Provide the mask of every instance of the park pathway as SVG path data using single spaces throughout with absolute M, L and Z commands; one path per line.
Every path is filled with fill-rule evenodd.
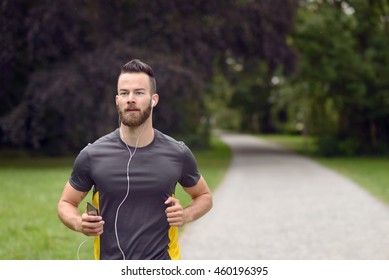
M 182 259 L 201 260 L 223 259 L 238 260 L 248 259 L 283 260 L 372 260 L 389 259 L 389 207 L 373 197 L 353 182 L 307 158 L 290 153 L 276 145 L 248 135 L 223 134 L 220 138 L 231 147 L 233 152 L 233 160 L 224 180 L 214 193 L 214 207 L 206 216 L 186 226 L 180 238 Z

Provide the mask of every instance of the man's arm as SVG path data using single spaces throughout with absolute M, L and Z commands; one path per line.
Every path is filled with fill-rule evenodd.
M 173 204 L 166 209 L 167 219 L 170 226 L 177 226 L 181 227 L 187 223 L 194 221 L 206 214 L 212 207 L 213 204 L 212 199 L 212 195 L 206 182 L 202 176 L 201 176 L 198 182 L 195 186 L 183 189 L 192 197 L 191 203 L 187 207 L 183 208 L 178 199 L 171 197 L 170 196 L 164 204 Z
M 104 222 L 101 216 L 93 216 L 86 213 L 80 214 L 78 208 L 78 207 L 82 200 L 86 197 L 87 193 L 79 191 L 75 189 L 67 182 L 65 186 L 61 197 L 58 204 L 58 217 L 66 226 L 75 231 L 81 232 L 88 236 L 101 235 L 103 231 L 103 226 Z

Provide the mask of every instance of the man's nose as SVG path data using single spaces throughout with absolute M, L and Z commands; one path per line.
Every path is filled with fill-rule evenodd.
M 127 103 L 135 103 L 135 95 L 131 93 L 129 95 L 128 93 L 127 99 Z

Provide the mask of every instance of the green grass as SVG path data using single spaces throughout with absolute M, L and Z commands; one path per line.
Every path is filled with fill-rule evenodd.
M 80 259 L 92 259 L 93 238 L 84 236 L 65 227 L 57 217 L 57 204 L 64 186 L 70 175 L 74 158 L 30 158 L 24 155 L 3 155 L 0 162 L 0 260 L 48 260 L 52 259 L 67 260 L 77 259 L 77 249 L 82 242 L 86 241 L 80 250 Z M 215 188 L 222 179 L 227 168 L 231 157 L 229 149 L 217 139 L 212 138 L 212 149 L 208 151 L 194 152 L 200 169 L 211 189 Z M 188 204 L 188 198 L 180 191 L 181 187 L 177 186 L 177 197 L 183 200 L 182 204 Z M 91 198 L 89 196 L 79 208 L 84 209 L 86 200 Z
M 300 154 L 311 155 L 313 154 L 315 150 L 315 146 L 314 139 L 311 137 L 307 137 L 305 138 L 301 136 L 297 135 L 260 135 L 259 137 L 273 142 L 279 144 L 288 149 L 295 152 Z
M 323 165 L 328 167 L 340 173 L 349 178 L 375 196 L 389 205 L 389 157 L 383 157 L 322 157 L 314 156 L 313 153 L 315 149 L 313 138 L 308 138 L 305 140 L 300 136 L 286 136 L 280 135 L 262 136 L 261 134 L 260 138 L 280 144 L 289 149 L 298 153 L 304 154 L 312 158 Z
M 355 157 L 353 158 L 316 158 L 320 163 L 333 169 L 346 176 L 364 188 L 379 199 L 389 204 L 389 176 L 388 172 L 389 168 L 389 157 L 384 157 L 380 158 L 376 157 Z
M 73 259 L 76 245 L 82 238 L 69 231 L 59 222 L 56 212 L 56 206 L 64 185 L 70 173 L 71 162 L 67 159 L 12 159 L 8 159 L 0 163 L 1 192 L 0 203 L 0 259 Z

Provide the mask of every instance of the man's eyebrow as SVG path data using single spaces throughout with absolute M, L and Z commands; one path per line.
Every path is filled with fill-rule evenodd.
M 134 91 L 146 91 L 146 89 L 144 88 L 135 88 Z M 119 89 L 119 91 L 123 91 L 127 92 L 130 90 L 126 89 Z

